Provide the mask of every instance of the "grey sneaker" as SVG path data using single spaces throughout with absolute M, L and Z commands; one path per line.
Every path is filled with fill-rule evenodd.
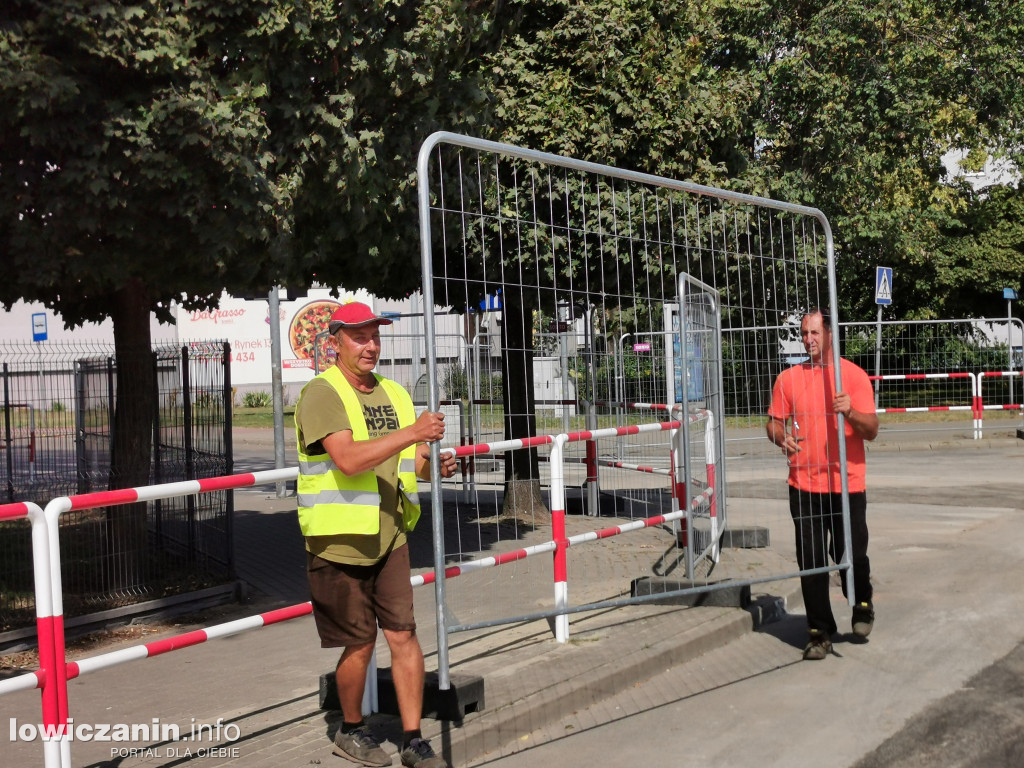
M 334 753 L 349 760 L 375 768 L 384 768 L 392 764 L 392 758 L 381 748 L 380 743 L 367 726 L 364 725 L 349 733 L 343 733 L 339 727 L 334 739 Z
M 414 738 L 406 748 L 401 751 L 401 763 L 409 768 L 448 768 L 447 762 L 435 753 L 427 740 L 420 738 Z
M 809 633 L 809 641 L 803 652 L 803 660 L 824 660 L 832 651 L 832 644 L 828 634 L 820 630 L 812 629 Z
M 866 639 L 873 629 L 874 617 L 873 605 L 869 602 L 859 602 L 854 607 L 852 611 L 852 629 L 855 636 Z

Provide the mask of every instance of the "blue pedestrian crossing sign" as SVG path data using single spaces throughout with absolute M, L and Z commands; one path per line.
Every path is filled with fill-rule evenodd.
M 879 305 L 892 305 L 892 268 L 882 267 L 878 266 L 876 270 L 875 303 Z

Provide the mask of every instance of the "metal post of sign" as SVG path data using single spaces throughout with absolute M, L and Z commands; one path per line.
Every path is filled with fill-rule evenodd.
M 1004 288 L 1003 293 L 1004 297 L 1007 301 L 1007 324 L 1008 346 L 1008 371 L 1012 373 L 1014 369 L 1014 354 L 1012 332 L 1013 328 L 1012 307 L 1012 301 L 1018 298 L 1017 290 L 1011 288 Z M 1008 377 L 1009 391 L 1009 403 L 1014 404 L 1014 378 L 1012 375 Z
M 886 267 L 876 266 L 875 301 L 878 307 L 877 313 L 876 334 L 875 366 L 874 397 L 876 410 L 879 405 L 881 374 L 880 367 L 881 357 L 882 307 L 892 303 L 892 269 Z
M 273 286 L 268 295 L 269 319 L 271 342 L 271 381 L 273 412 L 274 447 L 275 469 L 284 468 L 285 458 L 282 379 L 282 354 L 280 332 L 280 301 L 279 286 Z M 276 482 L 276 497 L 280 499 L 288 495 L 285 482 Z
M 420 361 L 420 337 L 414 334 L 411 340 L 411 379 L 408 384 L 408 388 L 410 392 L 414 392 L 419 382 L 421 374 Z M 414 316 L 420 314 L 420 306 L 421 296 L 417 291 L 411 295 L 411 312 Z
M 881 381 L 880 376 L 881 346 L 882 322 L 882 306 L 880 303 L 877 308 L 876 333 L 875 368 L 874 395 L 874 402 L 876 410 L 879 406 L 880 388 Z
M 37 350 L 39 354 L 38 371 L 38 390 L 37 407 L 42 418 L 45 398 L 45 386 L 43 369 L 44 361 L 42 345 L 41 343 L 47 340 L 47 321 L 45 313 L 33 313 L 32 318 L 32 337 L 34 342 L 37 343 Z M 32 439 L 34 439 L 35 432 L 33 428 L 32 433 Z M 33 411 L 30 405 L 30 415 Z
M 564 401 L 558 406 L 562 416 L 562 424 L 563 432 L 568 433 L 571 429 L 569 415 L 569 408 L 564 402 L 568 399 L 569 385 L 568 335 L 572 328 L 571 320 L 572 316 L 569 305 L 565 303 L 558 307 L 556 318 L 556 327 L 559 350 L 559 362 L 561 382 L 561 389 L 558 399 Z
M 616 355 L 617 361 L 617 381 L 616 408 L 618 415 L 617 423 L 621 425 L 626 424 L 626 399 L 624 345 L 625 339 L 629 337 L 631 333 L 624 333 L 618 338 Z M 625 437 L 620 435 L 617 439 L 617 454 L 620 460 L 624 460 L 625 450 Z

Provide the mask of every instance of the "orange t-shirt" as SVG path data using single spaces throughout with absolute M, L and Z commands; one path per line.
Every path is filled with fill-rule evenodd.
M 776 380 L 768 413 L 771 417 L 784 421 L 792 419 L 791 427 L 797 437 L 802 437 L 801 450 L 790 458 L 789 484 L 801 490 L 816 493 L 841 493 L 837 416 L 831 408 L 835 392 L 833 367 L 803 363 L 783 371 Z M 875 413 L 873 389 L 865 370 L 845 359 L 841 359 L 842 389 L 850 395 L 853 409 L 865 413 Z M 848 484 L 850 492 L 866 491 L 866 473 L 864 440 L 856 435 L 847 419 L 845 425 Z

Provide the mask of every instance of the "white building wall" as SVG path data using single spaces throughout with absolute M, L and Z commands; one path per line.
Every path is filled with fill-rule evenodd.
M 337 297 L 332 298 L 330 288 L 311 288 L 303 299 L 279 302 L 283 385 L 287 402 L 293 402 L 302 386 L 315 375 L 314 337 L 317 328 L 326 329 L 325 320 L 341 302 L 356 300 L 369 304 L 377 312 L 398 315 L 391 326 L 382 327 L 382 351 L 380 372 L 411 389 L 426 371 L 422 310 L 416 297 L 396 301 L 378 299 L 364 290 L 348 291 L 339 288 Z M 231 382 L 240 397 L 247 391 L 268 391 L 272 380 L 269 301 L 238 299 L 224 292 L 216 310 L 190 311 L 178 306 L 172 310 L 176 324 L 161 324 L 152 316 L 151 331 L 154 343 L 181 344 L 196 341 L 227 341 L 231 345 Z M 92 323 L 66 330 L 61 316 L 41 304 L 18 301 L 9 311 L 0 311 L 0 343 L 33 344 L 33 315 L 41 313 L 46 315 L 47 339 L 39 344 L 55 346 L 64 343 L 99 342 L 113 344 L 113 323 L 108 319 L 101 323 Z M 466 362 L 466 348 L 461 317 L 438 308 L 435 323 L 438 340 L 436 351 L 441 367 Z M 320 321 L 312 328 L 308 320 Z M 321 336 L 321 354 L 325 346 Z

